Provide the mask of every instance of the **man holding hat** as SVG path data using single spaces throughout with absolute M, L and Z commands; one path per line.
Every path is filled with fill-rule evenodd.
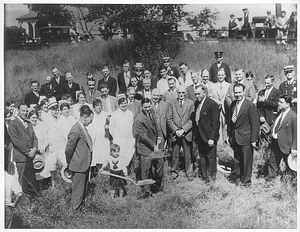
M 170 57 L 168 56 L 166 56 L 162 58 L 163 60 L 163 65 L 166 67 L 167 73 L 169 76 L 173 76 L 177 78 L 175 79 L 178 79 L 180 75 L 177 69 L 178 68 L 172 67 L 171 68 L 170 61 Z
M 248 8 L 243 8 L 242 10 L 244 14 L 243 18 L 242 19 L 242 33 L 249 39 L 253 38 L 251 25 L 251 17 L 250 19 Z
M 277 31 L 275 23 L 276 23 L 276 16 L 271 14 L 271 10 L 267 10 L 267 17 L 264 23 L 264 31 L 266 38 L 275 38 L 276 36 L 276 31 Z
M 284 67 L 284 73 L 287 79 L 287 80 L 281 83 L 279 87 L 279 91 L 280 90 L 282 94 L 285 94 L 292 97 L 292 103 L 291 108 L 296 114 L 297 112 L 297 82 L 295 78 L 295 69 L 294 65 L 288 65 Z
M 224 69 L 226 76 L 225 80 L 226 82 L 231 83 L 231 72 L 228 64 L 224 63 L 223 60 L 223 52 L 221 51 L 218 51 L 214 52 L 214 53 L 216 61 L 215 63 L 211 65 L 209 73 L 210 73 L 210 81 L 214 83 L 218 82 L 218 69 L 219 71 L 222 67 Z
M 234 14 L 232 12 L 230 15 L 230 18 L 228 26 L 229 32 L 228 37 L 231 38 L 236 38 L 240 29 L 240 23 L 238 19 L 236 19 Z
M 76 124 L 72 127 L 68 135 L 68 141 L 65 150 L 65 154 L 68 168 L 69 172 L 73 173 L 72 182 L 73 182 L 73 186 L 72 190 L 70 210 L 73 215 L 78 212 L 86 195 L 87 191 L 87 187 L 89 170 L 92 158 L 93 144 L 92 139 L 86 127 L 92 123 L 94 115 L 92 110 L 87 106 L 85 105 L 80 108 L 80 117 Z
M 272 152 L 268 164 L 268 178 L 273 178 L 278 175 L 279 165 L 282 158 L 289 170 L 289 166 L 287 160 L 290 153 L 292 157 L 297 157 L 297 117 L 296 113 L 291 110 L 292 97 L 285 94 L 279 96 L 278 110 L 280 113 L 276 119 L 271 129 L 272 140 L 271 144 L 271 148 Z

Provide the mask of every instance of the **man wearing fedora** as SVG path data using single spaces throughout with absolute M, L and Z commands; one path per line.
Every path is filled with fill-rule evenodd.
M 251 19 L 249 15 L 249 11 L 248 8 L 243 8 L 242 10 L 244 14 L 242 18 L 242 32 L 246 37 L 246 38 L 250 39 L 253 38 L 251 25 L 252 23 L 251 24 Z
M 175 79 L 178 79 L 180 75 L 177 69 L 178 68 L 172 67 L 171 66 L 170 60 L 171 60 L 169 56 L 166 56 L 162 58 L 163 62 L 163 65 L 166 67 L 167 73 L 169 76 L 173 76 L 177 78 Z
M 18 107 L 19 113 L 15 120 L 11 121 L 8 128 L 8 132 L 13 146 L 12 148 L 13 162 L 16 162 L 16 167 L 18 172 L 19 178 L 19 182 L 22 188 L 22 191 L 25 193 L 33 196 L 37 194 L 35 173 L 33 167 L 33 159 L 38 149 L 38 140 L 36 136 L 32 126 L 27 120 L 28 112 L 28 108 L 25 103 L 21 103 Z
M 284 73 L 287 79 L 287 80 L 281 83 L 279 87 L 279 91 L 280 90 L 282 94 L 285 94 L 292 97 L 292 103 L 291 108 L 296 114 L 297 112 L 297 82 L 295 78 L 295 69 L 294 65 L 288 65 L 284 67 Z
M 275 79 L 276 78 L 272 75 L 267 75 L 265 78 L 265 89 L 260 90 L 258 93 L 257 103 L 257 107 L 260 119 L 260 122 L 263 123 L 267 122 L 270 126 L 272 126 L 276 117 L 277 113 L 278 104 L 279 96 L 281 93 L 278 89 L 274 87 Z
M 264 23 L 264 31 L 266 38 L 275 38 L 276 36 L 277 31 L 275 23 L 276 23 L 276 16 L 271 14 L 271 10 L 267 10 L 267 17 Z
M 92 111 L 89 106 L 83 105 L 80 109 L 80 117 L 76 124 L 72 127 L 68 135 L 68 139 L 67 144 L 65 150 L 67 165 L 69 172 L 73 173 L 72 181 L 73 185 L 71 200 L 70 210 L 73 215 L 78 212 L 82 203 L 86 196 L 87 192 L 88 178 L 89 170 L 92 158 L 93 144 L 92 139 L 86 127 L 92 123 L 94 115 Z
M 219 71 L 222 67 L 224 69 L 226 76 L 225 81 L 229 83 L 231 83 L 231 72 L 228 64 L 224 63 L 223 60 L 223 52 L 221 51 L 218 51 L 214 52 L 215 57 L 216 61 L 216 62 L 212 64 L 209 71 L 210 77 L 210 81 L 214 83 L 218 82 L 218 69 Z
M 283 159 L 288 170 L 290 170 L 287 160 L 290 153 L 292 157 L 297 157 L 297 117 L 296 113 L 291 110 L 292 97 L 285 94 L 281 94 L 279 98 L 278 108 L 279 114 L 274 123 L 271 129 L 272 140 L 271 145 L 271 155 L 268 164 L 268 178 L 271 179 L 277 176 L 279 169 L 279 165 L 282 159 Z
M 229 35 L 228 33 L 228 38 L 236 38 L 240 29 L 240 23 L 238 19 L 236 19 L 234 14 L 232 12 L 230 15 L 230 19 L 228 25 Z
M 102 70 L 103 78 L 99 80 L 98 85 L 98 89 L 100 92 L 100 85 L 104 83 L 106 83 L 108 87 L 109 90 L 108 95 L 116 97 L 117 86 L 117 82 L 115 78 L 110 76 L 110 72 L 108 66 L 104 66 Z

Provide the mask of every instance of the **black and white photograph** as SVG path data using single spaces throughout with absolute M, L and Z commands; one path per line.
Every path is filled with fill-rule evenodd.
M 2 39 L 1 43 L 3 87 L 2 96 L 4 119 L 3 127 L 4 151 L 1 161 L 4 165 L 2 212 L 2 229 L 279 229 L 297 229 L 297 77 L 297 25 L 299 4 L 295 1 L 275 2 L 196 2 L 176 4 L 156 1 L 152 3 L 125 2 L 64 3 L 54 2 L 33 3 L 9 2 L 1 3 Z

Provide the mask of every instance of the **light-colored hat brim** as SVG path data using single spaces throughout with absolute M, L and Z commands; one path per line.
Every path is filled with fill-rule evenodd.
M 288 157 L 288 164 L 291 170 L 298 172 L 297 171 L 297 156 L 293 157 L 292 157 L 291 153 Z
M 67 170 L 68 170 L 66 165 L 64 165 L 61 170 L 61 175 L 62 179 L 68 183 L 72 183 L 71 177 L 72 179 L 73 175 L 69 175 L 67 174 Z

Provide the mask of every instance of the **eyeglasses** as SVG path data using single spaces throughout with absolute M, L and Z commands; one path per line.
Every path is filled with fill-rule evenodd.
M 185 92 L 178 92 L 178 94 L 185 94 Z
M 164 61 L 163 62 L 163 63 L 167 63 L 171 62 L 166 60 Z
M 291 70 L 287 71 L 285 71 L 285 74 L 288 74 L 294 72 Z

